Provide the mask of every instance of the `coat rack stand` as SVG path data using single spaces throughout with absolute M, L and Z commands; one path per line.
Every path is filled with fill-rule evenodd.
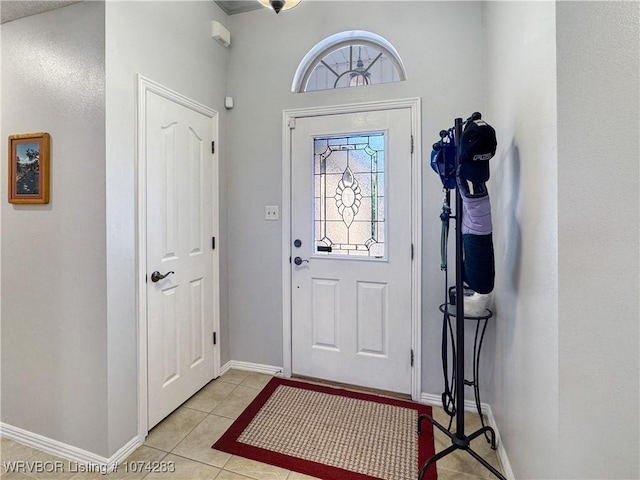
M 495 431 L 489 426 L 485 426 L 469 435 L 465 435 L 464 386 L 465 344 L 464 331 L 465 327 L 464 304 L 463 273 L 462 198 L 458 188 L 456 188 L 456 200 L 455 217 L 456 232 L 455 239 L 456 276 L 456 343 L 454 363 L 455 387 L 455 401 L 456 431 L 453 433 L 433 419 L 430 415 L 424 414 L 418 416 L 417 431 L 420 435 L 422 422 L 426 419 L 451 439 L 452 445 L 431 457 L 422 467 L 419 473 L 419 480 L 422 480 L 429 467 L 444 457 L 458 450 L 463 450 L 467 452 L 497 477 L 502 480 L 507 480 L 501 473 L 471 448 L 470 442 L 481 435 L 488 435 L 490 443 L 492 449 L 496 449 Z M 461 137 L 463 120 L 456 117 L 454 126 L 455 150 L 455 163 L 457 171 L 459 163 L 459 141 Z

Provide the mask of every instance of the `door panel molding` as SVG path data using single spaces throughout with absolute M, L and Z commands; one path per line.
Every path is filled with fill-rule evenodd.
M 410 112 L 413 147 L 411 158 L 412 184 L 411 234 L 413 247 L 413 257 L 411 277 L 412 289 L 411 321 L 412 335 L 412 347 L 415 359 L 411 379 L 411 395 L 414 400 L 420 400 L 421 388 L 421 280 L 420 274 L 422 261 L 421 252 L 422 207 L 421 202 L 422 181 L 421 156 L 421 97 L 405 99 L 284 110 L 282 128 L 283 135 L 282 142 L 283 147 L 282 168 L 283 187 L 282 194 L 282 250 L 283 274 L 282 278 L 283 306 L 283 374 L 288 377 L 292 375 L 292 303 L 291 292 L 292 280 L 290 263 L 293 253 L 291 231 L 291 191 L 292 131 L 298 118 L 357 113 L 407 108 Z
M 147 169 L 146 154 L 147 94 L 152 93 L 157 95 L 211 119 L 213 141 L 218 142 L 218 112 L 154 81 L 141 75 L 137 75 L 137 119 L 135 135 L 137 143 L 135 148 L 136 200 L 137 223 L 136 228 L 136 268 L 137 324 L 138 346 L 137 350 L 138 362 L 138 439 L 143 442 L 148 433 L 148 393 L 147 380 L 148 376 L 147 321 L 148 308 L 147 299 L 147 194 L 146 173 Z M 220 332 L 219 289 L 219 251 L 215 248 L 213 255 L 212 297 L 213 301 L 213 325 L 214 331 Z M 212 177 L 212 223 L 214 236 L 219 229 L 219 205 L 218 200 L 219 174 L 217 152 L 213 154 Z M 214 378 L 220 375 L 220 344 L 214 348 Z

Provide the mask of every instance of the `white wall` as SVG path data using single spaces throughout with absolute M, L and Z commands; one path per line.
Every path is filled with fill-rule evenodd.
M 497 131 L 498 150 L 491 162 L 492 176 L 489 187 L 493 195 L 493 213 L 496 260 L 496 287 L 494 292 L 496 316 L 496 333 L 495 380 L 492 409 L 516 477 L 520 479 L 557 478 L 558 368 L 557 331 L 558 327 L 557 166 L 555 35 L 555 4 L 551 2 L 486 2 L 484 14 L 485 25 L 487 120 Z
M 2 25 L 2 134 L 3 141 L 0 192 L 2 215 L 2 350 L 2 422 L 40 435 L 103 455 L 107 453 L 107 398 L 105 178 L 104 3 L 84 2 L 66 8 L 21 19 Z M 7 161 L 6 140 L 8 135 L 42 131 L 51 133 L 51 202 L 47 205 L 12 205 L 7 203 Z
M 229 321 L 232 359 L 279 366 L 283 365 L 282 332 L 282 293 L 281 222 L 264 221 L 264 206 L 281 204 L 283 186 L 281 175 L 282 153 L 282 113 L 285 109 L 412 97 L 423 97 L 423 138 L 425 163 L 440 130 L 452 126 L 455 117 L 466 116 L 482 108 L 482 7 L 477 2 L 418 2 L 304 1 L 295 8 L 276 15 L 269 9 L 230 16 L 232 42 L 229 69 L 229 94 L 235 97 L 236 107 L 229 113 L 228 204 L 229 282 Z M 400 83 L 298 94 L 289 91 L 298 64 L 309 50 L 329 35 L 346 30 L 368 30 L 384 37 L 396 47 L 406 66 L 408 81 Z M 443 300 L 443 277 L 439 267 L 441 183 L 426 163 L 423 170 L 423 363 L 423 392 L 442 392 L 440 352 L 441 317 L 437 307 Z M 487 344 L 485 354 L 491 358 L 491 345 Z M 490 375 L 484 379 L 490 385 Z
M 47 130 L 52 136 L 52 201 L 47 206 L 14 206 L 2 202 L 2 422 L 108 458 L 137 435 L 136 242 L 135 162 L 136 76 L 138 72 L 221 112 L 220 137 L 226 134 L 223 101 L 226 90 L 226 68 L 228 52 L 210 37 L 210 20 L 226 21 L 226 15 L 212 2 L 107 2 L 85 2 L 2 25 L 2 135 Z M 221 257 L 222 279 L 227 271 L 224 253 Z M 225 209 L 224 184 L 222 180 L 221 209 Z M 223 320 L 227 295 L 222 289 Z M 1 197 L 6 199 L 6 184 L 2 181 Z M 228 360 L 228 341 L 221 360 Z M 6 153 L 3 149 L 3 168 L 6 172 Z M 222 253 L 227 246 L 219 242 Z
M 496 286 L 498 321 L 493 409 L 516 479 L 626 479 L 639 477 L 639 312 L 639 107 L 639 4 L 635 2 L 487 2 L 485 12 L 487 112 L 498 131 L 499 148 L 491 184 L 494 195 L 497 271 L 503 273 Z
M 108 303 L 109 392 L 109 446 L 111 454 L 137 433 L 137 410 L 136 267 L 136 167 L 135 150 L 137 73 L 145 76 L 220 112 L 220 138 L 226 135 L 224 100 L 226 89 L 226 70 L 228 51 L 210 37 L 210 20 L 227 23 L 227 16 L 212 1 L 176 2 L 132 2 L 106 2 L 106 85 L 107 92 L 106 113 L 107 143 L 106 194 L 107 250 L 110 266 L 107 273 Z M 219 241 L 216 247 L 221 249 L 221 279 L 226 277 L 225 242 Z M 225 169 L 221 165 L 221 212 L 225 211 Z M 223 307 L 222 320 L 226 319 L 226 294 L 223 289 L 221 296 Z M 220 158 L 225 158 L 226 147 L 222 141 Z M 223 351 L 222 362 L 228 361 L 228 352 Z M 225 227 L 225 216 L 221 220 L 221 232 Z
M 635 2 L 558 2 L 557 8 L 558 112 L 559 335 L 559 392 L 561 477 L 575 479 L 627 479 L 640 477 L 640 396 L 639 391 L 640 343 L 639 198 L 640 116 L 640 3 Z

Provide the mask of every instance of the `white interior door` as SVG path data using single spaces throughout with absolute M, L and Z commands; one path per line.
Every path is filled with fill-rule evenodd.
M 411 393 L 412 345 L 412 191 L 411 112 L 407 107 L 389 110 L 297 118 L 291 136 L 291 229 L 292 373 L 404 393 Z
M 212 240 L 213 230 L 213 196 L 214 180 L 212 142 L 216 119 L 156 93 L 147 91 L 145 116 L 147 217 L 146 233 L 147 257 L 147 352 L 148 428 L 150 429 L 214 377 L 214 286 L 214 260 Z M 155 278 L 153 272 L 164 276 L 160 279 Z

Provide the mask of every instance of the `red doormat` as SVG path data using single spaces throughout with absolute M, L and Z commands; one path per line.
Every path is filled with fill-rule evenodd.
M 213 445 L 215 449 L 326 480 L 416 480 L 421 466 L 435 453 L 432 427 L 429 421 L 422 422 L 422 434 L 417 434 L 417 415 L 431 414 L 431 407 L 417 403 L 274 377 L 217 442 Z M 435 465 L 425 476 L 425 480 L 437 480 Z

